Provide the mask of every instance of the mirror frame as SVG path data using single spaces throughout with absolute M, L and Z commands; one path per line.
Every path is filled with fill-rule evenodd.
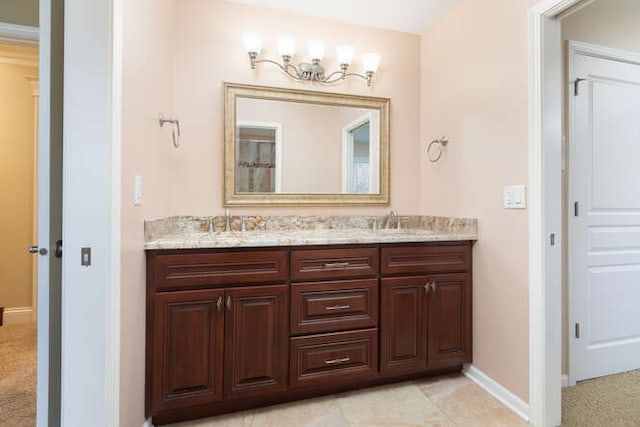
M 366 96 L 349 95 L 292 89 L 225 83 L 224 88 L 224 178 L 224 197 L 223 206 L 281 206 L 285 205 L 294 206 L 379 205 L 388 205 L 390 200 L 390 149 L 390 99 Z M 236 101 L 238 97 L 335 106 L 375 109 L 380 112 L 380 145 L 379 194 L 306 193 L 236 193 Z

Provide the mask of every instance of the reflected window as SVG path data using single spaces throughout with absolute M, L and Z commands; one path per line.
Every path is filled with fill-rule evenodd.
M 277 193 L 280 185 L 278 158 L 281 137 L 280 124 L 276 123 L 238 123 L 237 131 L 236 174 L 236 192 L 241 193 Z

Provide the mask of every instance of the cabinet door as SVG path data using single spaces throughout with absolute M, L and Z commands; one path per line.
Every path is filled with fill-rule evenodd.
M 225 367 L 225 398 L 234 398 L 261 395 L 267 393 L 286 390 L 286 384 L 288 353 L 288 329 L 287 298 L 288 290 L 286 285 L 245 288 L 227 289 L 226 296 Z
M 471 273 L 460 273 L 429 276 L 430 283 L 434 283 L 428 296 L 428 337 L 429 369 L 437 369 L 471 362 L 472 335 L 471 330 L 472 326 L 471 311 Z
M 421 371 L 425 370 L 427 365 L 426 350 L 426 290 L 427 278 L 422 276 L 414 277 L 392 278 L 382 279 L 381 328 L 381 364 L 380 368 L 383 375 L 394 375 Z
M 153 336 L 155 357 L 153 369 L 153 404 L 154 412 L 194 405 L 201 405 L 217 401 L 222 398 L 222 379 L 224 317 L 223 302 L 224 294 L 223 290 L 171 292 L 157 295 L 155 299 L 155 315 Z

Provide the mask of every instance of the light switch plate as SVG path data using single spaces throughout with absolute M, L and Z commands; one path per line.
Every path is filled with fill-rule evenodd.
M 522 185 L 517 186 L 504 186 L 504 209 L 526 209 L 526 186 Z
M 139 175 L 134 175 L 134 205 L 138 205 L 142 204 L 142 177 Z

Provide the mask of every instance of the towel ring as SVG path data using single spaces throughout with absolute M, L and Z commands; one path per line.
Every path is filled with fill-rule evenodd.
M 449 141 L 445 139 L 445 135 L 439 139 L 434 140 L 429 143 L 427 150 L 427 154 L 429 161 L 434 163 L 440 160 L 442 156 L 445 147 L 448 145 Z M 431 153 L 436 146 L 439 147 L 438 151 L 434 158 Z
M 172 128 L 172 137 L 174 148 L 178 148 L 180 144 L 180 123 L 178 119 L 165 119 L 163 115 L 160 113 L 159 122 L 161 129 L 165 123 L 169 123 L 173 125 Z M 175 134 L 177 130 L 177 135 Z

